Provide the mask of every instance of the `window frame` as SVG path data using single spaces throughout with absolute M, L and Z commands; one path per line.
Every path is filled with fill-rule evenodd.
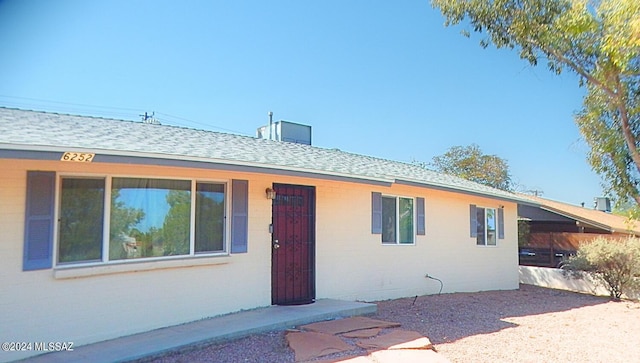
M 476 246 L 483 247 L 498 247 L 499 233 L 498 208 L 494 207 L 475 206 L 476 210 Z M 487 228 L 488 222 L 488 215 L 487 210 L 493 210 L 494 235 L 493 238 L 494 244 L 488 244 L 489 238 L 489 228 Z M 479 209 L 484 211 L 483 215 L 484 217 L 481 222 L 477 217 Z M 479 243 L 479 239 L 482 235 L 483 239 L 483 243 Z
M 55 179 L 54 220 L 59 221 L 61 215 L 62 201 L 62 179 L 103 179 L 105 187 L 104 194 L 102 244 L 102 260 L 92 260 L 65 262 L 59 262 L 60 234 L 60 224 L 55 222 L 53 233 L 53 256 L 54 268 L 61 268 L 108 265 L 187 259 L 221 256 L 229 256 L 231 246 L 231 221 L 229 217 L 231 212 L 231 180 L 184 177 L 149 175 L 75 173 L 62 173 L 58 172 Z M 180 255 L 145 257 L 109 260 L 109 250 L 110 242 L 112 182 L 113 178 L 170 180 L 190 182 L 190 196 L 189 253 Z M 223 219 L 223 251 L 211 251 L 195 252 L 196 239 L 195 235 L 196 231 L 196 197 L 198 183 L 223 185 L 224 200 Z
M 416 244 L 417 234 L 417 205 L 416 198 L 407 196 L 386 194 L 381 194 L 381 200 L 394 198 L 395 202 L 395 242 L 383 242 L 384 232 L 384 220 L 385 213 L 384 211 L 384 206 L 381 211 L 382 217 L 382 231 L 380 235 L 381 244 L 387 246 L 405 245 L 408 246 Z M 400 210 L 400 199 L 410 200 L 412 204 L 411 213 L 411 221 L 412 225 L 411 238 L 411 242 L 400 242 L 400 235 L 401 231 L 400 224 L 401 219 Z

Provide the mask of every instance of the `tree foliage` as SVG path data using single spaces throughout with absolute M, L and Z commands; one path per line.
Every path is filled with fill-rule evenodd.
M 58 254 L 58 262 L 70 262 L 88 260 L 100 260 L 102 256 L 102 237 L 103 225 L 104 189 L 100 180 L 83 180 L 63 179 L 62 183 L 59 231 L 60 240 Z
M 617 194 L 620 200 L 632 199 L 640 206 L 640 79 L 640 1 L 636 0 L 432 0 L 433 6 L 439 9 L 445 17 L 447 26 L 468 21 L 475 32 L 485 33 L 487 37 L 481 40 L 481 45 L 485 47 L 492 44 L 499 48 L 503 47 L 517 49 L 521 58 L 534 65 L 546 59 L 547 68 L 558 74 L 565 69 L 575 72 L 580 78 L 580 85 L 586 85 L 586 94 L 582 109 L 576 117 L 576 122 L 590 149 L 588 159 L 594 170 L 603 177 L 611 192 Z
M 587 273 L 607 288 L 612 298 L 619 299 L 624 294 L 632 295 L 640 291 L 640 238 L 625 238 L 617 240 L 612 240 L 604 238 L 598 238 L 590 242 L 580 245 L 576 255 L 572 256 L 564 262 L 562 268 L 575 274 Z
M 170 190 L 166 197 L 167 202 L 170 207 L 164 219 L 162 230 L 162 234 L 164 238 L 163 255 L 180 255 L 189 253 L 190 225 L 191 197 L 190 191 L 176 190 Z
M 220 251 L 224 249 L 224 199 L 217 200 L 208 193 L 198 192 L 196 195 L 196 229 L 195 236 L 196 240 L 195 247 L 195 252 Z
M 430 166 L 436 171 L 461 177 L 465 179 L 496 188 L 504 190 L 511 190 L 512 186 L 511 178 L 507 161 L 495 155 L 485 155 L 477 144 L 473 144 L 468 146 L 457 146 L 451 147 L 445 154 L 433 157 L 432 162 L 424 166 Z
M 123 238 L 130 235 L 138 223 L 145 218 L 145 212 L 140 209 L 129 207 L 124 202 L 120 200 L 120 189 L 113 189 L 111 197 L 110 235 L 109 256 L 110 259 L 122 259 L 127 258 L 124 250 L 122 246 Z

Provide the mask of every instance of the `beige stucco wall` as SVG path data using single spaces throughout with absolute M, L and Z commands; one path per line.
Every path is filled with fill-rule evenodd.
M 426 273 L 439 279 L 444 283 L 443 292 L 512 289 L 518 288 L 517 264 L 517 232 L 515 204 L 439 191 L 405 186 L 394 186 L 390 188 L 366 187 L 342 184 L 319 189 L 318 196 L 317 291 L 319 296 L 352 300 L 377 300 L 437 293 L 441 285 L 436 281 L 425 278 Z M 425 198 L 426 210 L 426 236 L 416 236 L 416 245 L 382 245 L 380 235 L 372 235 L 370 210 L 372 190 L 386 194 Z M 505 239 L 499 240 L 497 247 L 481 247 L 476 245 L 475 239 L 469 237 L 469 204 L 487 207 L 505 206 Z M 348 201 L 348 207 L 344 207 L 344 201 Z
M 271 222 L 271 202 L 264 197 L 264 190 L 275 182 L 316 186 L 316 297 L 368 301 L 437 293 L 440 287 L 438 282 L 424 278 L 427 273 L 444 281 L 444 292 L 518 288 L 516 204 L 447 192 L 397 185 L 389 188 L 370 185 L 274 175 L 132 165 L 88 164 L 0 159 L 0 331 L 0 341 L 72 341 L 79 345 L 246 309 L 269 305 L 271 301 L 271 246 L 268 226 Z M 67 270 L 60 268 L 22 272 L 26 170 L 48 170 L 76 174 L 197 178 L 226 181 L 233 179 L 249 179 L 249 253 L 172 261 L 127 263 L 116 266 Z M 410 197 L 424 197 L 426 201 L 426 236 L 417 236 L 416 245 L 389 246 L 380 244 L 380 235 L 371 235 L 371 191 Z M 505 238 L 495 247 L 479 247 L 469 235 L 469 204 L 488 207 L 505 206 Z M 0 360 L 11 360 L 26 356 L 11 353 L 0 355 Z

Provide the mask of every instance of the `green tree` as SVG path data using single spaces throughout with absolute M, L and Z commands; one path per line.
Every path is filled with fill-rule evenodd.
M 566 68 L 579 76 L 581 86 L 587 85 L 583 108 L 576 118 L 576 122 L 584 138 L 590 147 L 588 159 L 594 170 L 601 175 L 611 191 L 622 201 L 631 199 L 640 205 L 640 92 L 640 1 L 636 0 L 432 0 L 433 6 L 439 9 L 446 18 L 445 26 L 454 25 L 467 21 L 474 31 L 487 34 L 480 44 L 485 47 L 492 44 L 499 48 L 505 47 L 518 50 L 520 57 L 533 65 L 544 59 L 549 69 L 558 74 Z
M 113 189 L 111 196 L 110 238 L 109 255 L 111 260 L 128 258 L 122 245 L 122 241 L 123 237 L 129 236 L 132 232 L 133 227 L 137 225 L 145 216 L 144 210 L 127 207 L 123 201 L 119 200 L 120 196 L 120 189 Z
M 571 272 L 574 277 L 580 277 L 583 272 L 590 275 L 607 289 L 613 299 L 620 299 L 623 294 L 632 295 L 640 291 L 640 238 L 624 238 L 617 240 L 613 240 L 602 238 L 598 238 L 590 242 L 581 244 L 576 254 L 563 262 L 562 269 Z
M 196 192 L 196 212 L 195 216 L 196 220 L 195 233 L 195 252 L 221 251 L 224 247 L 224 199 L 217 200 L 211 195 L 214 193 L 200 192 Z
M 156 245 L 161 243 L 162 237 L 162 230 L 155 227 L 150 227 L 147 232 L 143 232 L 136 228 L 132 228 L 129 235 L 134 238 L 137 242 L 137 251 L 139 255 L 138 257 L 154 257 L 158 255 L 155 251 L 154 248 Z
M 433 157 L 432 162 L 428 164 L 421 164 L 425 167 L 430 167 L 439 172 L 458 176 L 485 185 L 504 190 L 512 190 L 512 182 L 507 161 L 495 155 L 485 155 L 477 144 L 473 144 L 468 146 L 455 146 L 450 148 L 445 154 Z
M 59 231 L 60 241 L 58 253 L 59 262 L 71 262 L 76 261 L 99 260 L 102 256 L 103 213 L 104 207 L 104 181 L 89 179 L 73 179 L 69 178 L 62 181 Z
M 162 229 L 163 245 L 163 255 L 181 255 L 189 253 L 190 227 L 190 221 L 191 201 L 190 192 L 181 190 L 170 190 L 165 198 L 170 207 L 165 217 Z

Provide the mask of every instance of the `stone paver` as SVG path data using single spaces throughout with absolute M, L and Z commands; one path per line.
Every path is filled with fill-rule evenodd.
M 429 350 L 433 349 L 433 345 L 428 338 L 419 333 L 414 331 L 398 330 L 394 330 L 387 334 L 380 335 L 374 338 L 358 340 L 357 345 L 365 349 L 370 350 L 397 349 L 414 349 Z
M 348 344 L 338 337 L 334 335 L 315 332 L 287 332 L 285 336 L 290 348 L 294 351 L 296 360 L 297 362 L 309 360 L 330 354 L 352 350 L 357 348 Z
M 302 331 L 291 332 L 286 335 L 289 345 L 295 352 L 296 362 L 332 363 L 330 362 L 352 363 L 410 363 L 414 362 L 429 363 L 449 363 L 446 358 L 436 353 L 432 344 L 428 338 L 417 332 L 397 329 L 401 324 L 363 317 L 355 317 L 321 322 L 301 326 Z M 366 349 L 366 353 L 342 355 L 338 358 L 313 359 L 325 357 L 338 352 L 345 352 L 358 348 Z M 341 339 L 352 339 L 360 338 L 355 345 L 347 343 Z
M 401 325 L 397 323 L 383 321 L 366 317 L 360 316 L 356 317 L 315 323 L 302 326 L 300 328 L 305 330 L 312 331 L 321 332 L 329 334 L 334 334 L 346 333 L 359 330 L 374 328 L 387 328 L 398 327 Z

